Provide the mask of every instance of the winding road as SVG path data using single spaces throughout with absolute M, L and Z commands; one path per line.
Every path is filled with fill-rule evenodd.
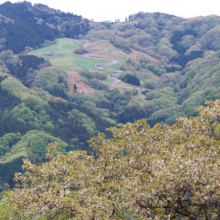
M 115 84 L 121 81 L 121 80 L 118 79 L 118 75 L 117 77 L 112 77 L 112 78 L 115 82 L 109 85 L 115 87 Z
M 98 69 L 103 69 L 108 66 L 115 65 L 119 64 L 120 62 L 118 60 L 114 60 L 100 57 L 94 56 L 89 55 L 89 53 L 87 53 L 80 55 L 83 57 L 99 59 L 101 60 L 112 61 L 112 63 L 104 65 L 101 65 L 97 64 L 94 66 Z M 114 76 L 111 78 L 115 81 L 109 86 L 121 88 L 132 89 L 131 87 L 116 86 L 114 86 L 122 80 L 119 80 L 118 77 L 120 76 Z M 87 48 L 87 46 L 91 43 L 89 42 L 82 44 L 85 49 Z M 108 49 L 102 49 L 98 51 L 106 51 L 107 53 Z M 147 90 L 145 89 L 139 88 L 135 88 L 135 89 L 140 90 Z M 75 42 L 80 43 L 80 41 L 75 39 L 74 40 Z M 123 72 L 121 71 L 117 70 L 119 71 L 117 72 Z
M 115 65 L 116 65 L 120 63 L 118 60 L 114 60 L 100 57 L 94 56 L 89 55 L 89 53 L 86 53 L 81 55 L 83 57 L 92 58 L 108 61 L 112 61 L 112 63 L 104 65 L 101 65 L 97 64 L 94 66 L 98 69 L 103 69 L 108 66 Z M 120 82 L 121 80 L 118 79 L 119 76 L 115 76 L 111 78 L 114 80 L 114 83 L 110 84 L 110 86 L 115 87 L 115 84 Z M 84 46 L 85 50 L 90 43 L 87 43 L 83 44 L 83 48 Z M 107 49 L 102 49 L 98 51 L 106 52 L 109 50 Z M 74 40 L 75 42 L 80 43 L 80 41 L 78 40 Z M 121 87 L 121 88 L 125 88 L 125 87 Z M 126 88 L 130 88 L 128 87 L 126 87 Z M 120 72 L 122 72 L 121 70 Z
M 104 65 L 101 65 L 97 64 L 94 66 L 98 69 L 103 69 L 108 66 L 112 65 L 116 65 L 120 63 L 118 60 L 114 60 L 101 57 L 93 56 L 89 55 L 89 53 L 86 53 L 81 55 L 83 57 L 92 58 L 108 61 L 112 61 L 112 63 Z M 83 44 L 83 48 L 84 46 L 85 50 L 90 43 L 87 43 Z M 101 49 L 98 51 L 103 52 L 108 52 L 108 49 Z M 76 40 L 75 40 L 76 42 L 78 41 Z

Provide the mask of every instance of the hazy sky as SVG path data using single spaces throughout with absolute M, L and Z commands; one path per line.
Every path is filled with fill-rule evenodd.
M 78 0 L 28 0 L 29 2 L 36 3 L 41 3 L 53 8 L 58 9 L 62 11 L 69 12 L 73 12 L 74 14 L 81 15 L 86 18 L 93 19 L 96 21 L 101 21 L 108 20 L 115 21 L 118 17 L 122 22 L 129 15 L 142 11 L 145 12 L 161 12 L 188 18 L 203 15 L 201 16 L 209 15 L 213 14 L 220 15 L 220 0 L 129 0 Z M 0 0 L 0 4 L 6 2 L 5 0 Z M 11 2 L 19 2 L 15 0 L 11 0 Z

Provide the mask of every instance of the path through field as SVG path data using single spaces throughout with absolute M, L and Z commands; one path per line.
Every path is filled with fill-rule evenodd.
M 101 60 L 112 61 L 112 63 L 104 65 L 100 65 L 96 64 L 95 67 L 98 69 L 103 69 L 108 66 L 112 65 L 116 65 L 120 63 L 119 60 L 117 60 L 107 59 L 102 57 L 92 56 L 88 53 L 81 55 L 83 57 L 99 59 Z M 114 81 L 114 83 L 110 84 L 110 86 L 115 87 L 129 89 L 131 89 L 131 87 L 121 86 L 114 86 L 118 83 L 122 81 L 117 78 L 120 76 L 113 76 L 112 78 Z M 90 44 L 89 42 L 88 42 L 85 43 L 81 45 L 83 45 L 86 50 L 87 48 Z M 101 52 L 106 51 L 107 53 L 108 49 L 106 48 L 104 49 L 96 49 L 99 51 L 103 51 Z M 140 90 L 147 90 L 145 89 L 139 88 L 135 88 L 135 89 Z M 78 43 L 81 41 L 75 40 Z M 95 49 L 94 47 L 93 49 Z M 121 70 L 120 72 L 122 72 Z

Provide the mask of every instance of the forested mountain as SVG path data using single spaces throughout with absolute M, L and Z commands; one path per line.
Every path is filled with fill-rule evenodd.
M 133 103 L 128 104 L 127 108 L 118 115 L 117 120 L 124 123 L 128 121 L 134 122 L 138 118 L 146 117 L 151 125 L 161 122 L 173 124 L 178 116 L 188 116 L 197 114 L 194 108 L 199 105 L 204 104 L 207 100 L 219 98 L 219 83 L 218 79 L 220 39 L 220 17 L 214 15 L 210 16 L 187 19 L 161 13 L 145 13 L 141 12 L 133 15 L 130 15 L 128 21 L 119 23 L 93 23 L 91 31 L 85 37 L 93 41 L 102 40 L 106 40 L 112 43 L 115 47 L 119 48 L 129 55 L 126 62 L 122 63 L 120 78 L 128 82 L 127 76 L 132 75 L 137 77 L 140 81 L 142 87 L 147 89 L 141 93 L 146 97 L 139 101 L 141 96 L 133 99 Z M 134 85 L 134 79 L 130 83 Z
M 145 13 L 141 12 L 128 17 L 127 21 L 114 23 L 89 21 L 81 16 L 62 12 L 41 4 L 32 4 L 26 1 L 13 4 L 9 2 L 0 5 L 0 120 L 0 191 L 14 186 L 12 179 L 15 172 L 21 171 L 22 159 L 27 157 L 34 163 L 40 164 L 45 161 L 46 145 L 55 142 L 60 143 L 59 150 L 65 153 L 77 150 L 86 150 L 93 153 L 86 142 L 101 131 L 110 134 L 104 130 L 119 123 L 133 122 L 144 117 L 151 126 L 159 123 L 172 125 L 176 122 L 176 118 L 182 116 L 198 116 L 195 108 L 209 100 L 220 98 L 219 80 L 220 68 L 220 16 L 199 17 L 187 19 L 161 13 Z
M 88 31 L 89 27 L 88 20 L 84 19 L 80 16 L 75 15 L 70 13 L 65 13 L 58 10 L 52 9 L 45 5 L 39 4 L 33 5 L 29 2 L 24 1 L 24 2 L 12 4 L 10 1 L 0 5 L 0 26 L 1 50 L 11 50 L 15 53 L 19 53 L 26 47 L 30 47 L 34 48 L 40 45 L 46 40 L 52 41 L 57 37 L 67 37 L 78 38 L 79 34 L 84 34 Z

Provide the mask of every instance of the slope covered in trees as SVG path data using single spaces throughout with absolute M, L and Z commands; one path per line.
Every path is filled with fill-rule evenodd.
M 0 85 L 0 109 L 1 113 L 0 118 L 0 134 L 1 138 L 0 151 L 0 177 L 1 175 L 0 185 L 4 186 L 5 183 L 9 183 L 12 188 L 13 184 L 12 181 L 14 172 L 21 169 L 22 158 L 29 158 L 37 163 L 41 163 L 45 156 L 45 145 L 57 141 L 61 143 L 61 151 L 66 152 L 78 149 L 88 149 L 87 140 L 99 132 L 103 131 L 113 124 L 101 118 L 97 115 L 81 105 L 69 102 L 59 97 L 64 95 L 68 88 L 66 81 L 66 72 L 60 69 L 52 67 L 50 63 L 41 58 L 33 56 L 21 56 L 14 58 L 11 50 L 0 53 L 1 60 Z M 48 92 L 57 96 L 51 96 Z
M 20 188 L 4 192 L 5 199 L 1 204 L 0 217 L 18 219 L 22 218 L 29 219 L 37 218 L 42 219 L 156 219 L 160 220 L 175 219 L 219 219 L 220 215 L 219 189 L 220 179 L 219 175 L 220 169 L 220 153 L 219 149 L 220 131 L 220 100 L 206 103 L 208 107 L 199 107 L 199 118 L 179 118 L 177 123 L 172 126 L 161 127 L 160 123 L 150 129 L 145 120 L 140 120 L 133 124 L 129 123 L 118 128 L 110 128 L 114 138 L 108 139 L 102 134 L 91 139 L 90 143 L 96 152 L 97 158 L 88 155 L 83 151 L 72 152 L 67 155 L 57 151 L 57 144 L 49 145 L 47 157 L 49 161 L 39 166 L 34 165 L 28 160 L 24 160 L 23 169 L 27 170 L 24 174 L 16 173 L 15 178 Z
M 196 116 L 197 112 L 193 108 L 215 98 L 219 98 L 218 66 L 219 62 L 219 31 L 220 17 L 216 15 L 186 19 L 175 16 L 159 13 L 145 13 L 141 12 L 136 14 L 129 16 L 129 21 L 118 23 L 91 23 L 91 29 L 85 37 L 90 40 L 96 42 L 100 40 L 108 41 L 118 48 L 124 51 L 127 55 L 127 62 L 121 62 L 120 68 L 123 72 L 118 77 L 128 82 L 124 75 L 132 75 L 140 80 L 140 85 L 146 89 L 141 94 L 133 93 L 132 97 L 124 110 L 118 113 L 117 120 L 123 123 L 128 121 L 133 122 L 139 118 L 145 117 L 152 126 L 156 123 L 161 122 L 173 124 L 178 116 Z
M 220 98 L 219 66 L 220 60 L 219 34 L 220 16 L 210 16 L 185 19 L 170 15 L 158 13 L 139 13 L 129 16 L 129 21 L 116 23 L 98 22 L 92 22 L 70 13 L 64 13 L 41 4 L 33 4 L 26 2 L 14 4 L 7 2 L 0 6 L 0 101 L 0 191 L 14 186 L 12 178 L 15 171 L 21 171 L 22 158 L 28 157 L 33 163 L 40 164 L 45 161 L 45 149 L 46 145 L 55 141 L 60 143 L 60 150 L 65 154 L 70 151 L 81 149 L 92 153 L 92 149 L 88 148 L 87 140 L 105 129 L 118 123 L 134 122 L 142 118 L 147 119 L 148 124 L 152 127 L 157 123 L 173 125 L 180 116 L 186 117 L 199 115 L 195 107 L 202 105 L 207 101 Z M 115 84 L 114 79 L 121 80 Z
M 1 30 L 0 35 L 1 41 L 2 43 L 1 50 L 11 50 L 15 53 L 18 53 L 25 49 L 25 47 L 30 47 L 34 48 L 44 43 L 45 40 L 53 40 L 57 37 L 67 37 L 78 38 L 79 34 L 83 35 L 88 31 L 89 27 L 88 20 L 84 19 L 80 16 L 74 15 L 70 13 L 65 13 L 58 10 L 52 9 L 45 5 L 39 4 L 32 5 L 30 2 L 23 1 L 25 2 L 15 3 L 7 2 L 0 5 L 0 14 L 2 18 L 0 22 L 0 26 Z

